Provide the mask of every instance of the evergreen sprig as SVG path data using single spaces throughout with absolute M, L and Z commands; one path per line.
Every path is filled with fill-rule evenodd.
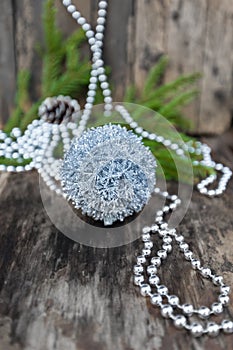
M 56 96 L 62 94 L 71 96 L 72 98 L 76 98 L 85 92 L 89 81 L 89 75 L 91 66 L 89 60 L 80 57 L 80 48 L 85 39 L 85 35 L 83 31 L 79 29 L 72 34 L 68 39 L 64 39 L 61 32 L 56 23 L 56 17 L 55 0 L 47 0 L 44 5 L 43 18 L 44 40 L 44 47 L 39 49 L 41 55 L 42 63 L 41 94 L 38 100 L 34 103 L 30 100 L 29 95 L 30 73 L 26 71 L 19 71 L 18 76 L 16 106 L 5 127 L 5 131 L 9 133 L 13 127 L 18 126 L 24 131 L 28 124 L 38 117 L 38 109 L 42 101 L 49 96 Z
M 138 93 L 136 88 L 133 85 L 127 88 L 124 101 L 142 105 L 156 111 L 158 113 L 169 120 L 172 124 L 181 129 L 186 130 L 190 127 L 190 121 L 182 114 L 182 107 L 192 101 L 198 94 L 198 90 L 192 87 L 198 80 L 202 76 L 198 73 L 180 76 L 173 81 L 167 83 L 161 84 L 163 78 L 169 61 L 166 56 L 162 56 L 157 63 L 153 66 L 149 72 L 143 88 L 142 92 Z

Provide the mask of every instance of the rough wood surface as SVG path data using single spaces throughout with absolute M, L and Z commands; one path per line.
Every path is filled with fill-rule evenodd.
M 222 335 L 214 339 L 209 338 L 193 339 L 184 331 L 175 330 L 170 321 L 163 320 L 158 309 L 151 306 L 147 300 L 139 295 L 138 289 L 132 284 L 132 267 L 141 245 L 139 240 L 129 245 L 112 249 L 95 249 L 74 243 L 57 230 L 50 221 L 43 207 L 40 196 L 37 172 L 32 172 L 25 174 L 0 174 L 0 272 L 0 350 L 7 350 L 134 350 L 183 350 L 192 349 L 233 350 L 233 335 L 227 336 Z M 232 253 L 233 241 L 232 204 L 233 184 L 231 180 L 227 193 L 219 199 L 209 199 L 194 192 L 193 199 L 188 212 L 179 228 L 194 251 L 208 265 L 212 266 L 214 270 L 224 275 L 226 282 L 233 288 L 233 257 Z M 184 262 L 178 251 L 174 249 L 160 275 L 168 285 L 172 293 L 180 295 L 182 301 L 190 301 L 197 305 L 212 303 L 216 296 L 216 288 L 196 275 L 195 271 L 190 269 L 188 262 Z M 228 164 L 232 163 L 232 135 L 211 141 L 216 157 Z M 225 318 L 233 317 L 233 301 L 225 312 Z M 225 146 L 228 139 L 229 145 Z
M 233 5 L 232 0 L 142 0 L 110 0 L 109 5 L 109 13 L 107 23 L 105 54 L 107 64 L 112 67 L 112 80 L 115 87 L 114 94 L 117 101 L 121 100 L 127 83 L 135 83 L 140 90 L 148 71 L 162 53 L 168 54 L 171 62 L 165 78 L 167 82 L 182 73 L 189 73 L 196 71 L 203 73 L 203 78 L 199 85 L 200 91 L 200 97 L 187 109 L 186 113 L 193 122 L 193 131 L 201 133 L 221 133 L 228 128 L 231 122 L 232 97 L 233 47 Z M 12 1 L 2 0 L 0 19 L 1 26 L 0 37 L 0 119 L 1 123 L 7 119 L 12 109 L 14 99 L 17 70 L 21 68 L 28 68 L 33 74 L 31 89 L 32 97 L 36 99 L 38 92 L 41 63 L 40 58 L 36 56 L 34 48 L 37 43 L 42 40 L 41 13 L 43 0 L 34 1 L 30 0 Z M 95 25 L 97 0 L 74 0 L 74 2 L 87 18 Z M 59 11 L 58 18 L 63 32 L 67 35 L 76 28 L 76 24 L 57 0 L 57 6 Z

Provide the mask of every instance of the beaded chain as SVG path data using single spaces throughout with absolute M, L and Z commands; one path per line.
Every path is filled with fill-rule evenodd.
M 111 92 L 105 71 L 102 53 L 107 7 L 107 0 L 99 1 L 97 24 L 94 32 L 91 26 L 76 8 L 70 0 L 62 0 L 63 5 L 85 32 L 92 54 L 92 67 L 86 102 L 82 113 L 77 101 L 69 97 L 57 96 L 60 100 L 70 104 L 74 111 L 71 122 L 56 124 L 49 123 L 42 119 L 34 120 L 27 128 L 23 135 L 19 128 L 14 128 L 9 135 L 0 130 L 0 157 L 18 160 L 18 166 L 0 164 L 0 171 L 13 172 L 29 171 L 34 168 L 38 170 L 46 184 L 51 190 L 65 197 L 61 188 L 59 175 L 60 159 L 55 159 L 53 153 L 61 140 L 65 152 L 69 149 L 73 137 L 79 137 L 85 129 L 91 114 L 96 94 L 97 85 L 99 81 L 104 97 L 104 113 L 106 117 L 110 116 L 113 108 L 118 112 L 126 123 L 139 135 L 162 144 L 176 153 L 179 157 L 186 157 L 190 154 L 202 155 L 202 160 L 193 162 L 194 167 L 200 164 L 213 168 L 221 174 L 217 189 L 208 189 L 208 186 L 218 179 L 216 175 L 210 175 L 196 186 L 199 192 L 210 197 L 221 195 L 225 190 L 232 173 L 229 168 L 219 163 L 215 163 L 211 157 L 211 149 L 205 144 L 199 142 L 191 143 L 177 143 L 154 133 L 150 133 L 137 124 L 123 105 L 118 104 L 113 107 L 112 102 Z M 169 203 L 156 213 L 155 223 L 142 229 L 143 250 L 137 258 L 137 263 L 134 267 L 134 282 L 140 289 L 142 295 L 150 298 L 151 304 L 160 307 L 162 316 L 172 319 L 176 328 L 184 328 L 196 337 L 205 334 L 216 337 L 221 329 L 225 333 L 233 333 L 233 322 L 229 320 L 223 320 L 221 324 L 209 321 L 205 327 L 200 323 L 190 323 L 188 319 L 193 315 L 205 319 L 212 315 L 218 315 L 222 313 L 229 300 L 230 287 L 224 284 L 222 276 L 215 275 L 208 267 L 201 266 L 200 261 L 196 258 L 185 241 L 183 236 L 179 234 L 164 221 L 166 214 L 175 210 L 182 201 L 175 195 L 170 195 L 156 187 L 154 192 L 165 198 Z M 157 273 L 160 266 L 172 250 L 172 241 L 177 243 L 186 260 L 190 262 L 192 267 L 198 271 L 203 277 L 211 280 L 213 284 L 219 286 L 220 291 L 217 302 L 213 303 L 211 307 L 203 306 L 196 309 L 192 304 L 181 304 L 177 296 L 169 294 L 167 286 L 161 284 Z M 156 234 L 162 239 L 162 246 L 152 258 L 153 241 L 151 236 Z M 24 166 L 20 165 L 23 160 L 27 160 L 28 164 Z

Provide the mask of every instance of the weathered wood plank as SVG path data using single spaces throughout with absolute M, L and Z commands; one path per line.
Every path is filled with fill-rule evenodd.
M 107 21 L 105 42 L 104 51 L 106 59 L 106 64 L 110 66 L 111 72 L 111 76 L 114 88 L 114 97 L 116 101 L 120 101 L 122 98 L 127 84 L 128 64 L 127 49 L 129 37 L 128 36 L 128 25 L 133 9 L 133 0 L 120 0 L 116 1 L 109 1 L 109 11 Z
M 0 128 L 6 120 L 11 112 L 15 96 L 16 63 L 15 60 L 15 56 L 14 27 L 14 22 L 12 2 L 6 1 L 1 2 L 0 21 L 0 84 Z
M 200 349 L 232 350 L 233 336 L 220 336 L 214 339 L 209 338 L 193 339 L 184 331 L 177 331 L 169 321 L 163 320 L 156 308 L 152 307 L 148 301 L 140 296 L 138 290 L 132 283 L 132 267 L 137 253 L 141 247 L 141 242 L 137 241 L 127 246 L 111 249 L 95 249 L 74 243 L 57 231 L 48 218 L 42 206 L 36 171 L 25 174 L 12 175 L 0 174 L 0 221 L 1 225 L 0 240 L 0 348 L 4 350 L 103 350 L 107 349 L 130 350 L 148 349 L 152 350 Z M 232 201 L 233 185 L 232 180 L 226 194 L 220 198 L 208 199 L 195 192 L 188 213 L 179 228 L 194 251 L 207 265 L 211 265 L 215 271 L 223 274 L 227 283 L 233 287 L 233 263 L 232 248 L 233 244 L 232 209 Z M 178 293 L 182 301 L 191 301 L 198 305 L 213 302 L 216 297 L 216 289 L 196 275 L 195 271 L 191 270 L 188 263 L 183 261 L 178 250 L 174 249 L 160 275 L 168 285 L 172 293 Z M 221 148 L 221 157 L 231 164 L 233 155 L 223 147 L 226 137 L 213 143 L 217 155 Z M 233 317 L 233 301 L 225 314 L 225 318 Z
M 166 28 L 167 33 L 166 44 L 166 52 L 170 60 L 170 64 L 166 73 L 165 80 L 167 82 L 178 77 L 181 74 L 188 74 L 192 72 L 202 72 L 205 53 L 206 20 L 207 6 L 207 0 L 187 1 L 173 0 L 170 4 L 168 11 Z M 191 129 L 197 130 L 199 121 L 200 107 L 200 98 L 198 98 L 190 105 L 185 108 L 186 115 L 189 117 L 193 124 Z M 202 91 L 202 80 L 196 86 Z
M 209 1 L 206 21 L 205 52 L 203 67 L 203 79 L 201 95 L 199 120 L 198 121 L 198 130 L 208 133 L 214 133 L 216 128 L 220 134 L 229 127 L 231 123 L 231 117 L 233 82 L 232 78 L 233 68 L 233 4 L 231 0 L 227 0 L 221 1 L 216 0 L 212 1 Z
M 164 54 L 166 45 L 165 38 L 166 15 L 169 5 L 169 1 L 155 1 L 139 0 L 135 2 L 135 37 L 134 50 L 135 48 L 134 57 L 134 81 L 137 87 L 141 90 L 149 69 L 155 64 L 160 56 Z
M 41 23 L 42 19 L 42 0 L 38 1 L 28 0 L 22 0 L 13 2 L 14 6 L 15 34 L 14 32 L 15 41 L 15 45 L 17 65 L 17 70 L 25 69 L 31 72 L 31 84 L 30 93 L 32 100 L 36 100 L 40 96 L 41 70 L 42 67 L 40 58 L 36 49 L 36 45 L 42 44 L 43 38 L 43 31 Z

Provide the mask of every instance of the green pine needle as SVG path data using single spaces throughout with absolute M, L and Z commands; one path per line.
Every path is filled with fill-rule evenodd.
M 158 62 L 154 67 L 152 67 L 148 74 L 148 76 L 145 82 L 145 85 L 142 94 L 142 98 L 146 100 L 148 95 L 154 88 L 158 84 L 160 79 L 161 79 L 165 72 L 165 70 L 168 64 L 168 59 L 166 56 L 162 56 Z

